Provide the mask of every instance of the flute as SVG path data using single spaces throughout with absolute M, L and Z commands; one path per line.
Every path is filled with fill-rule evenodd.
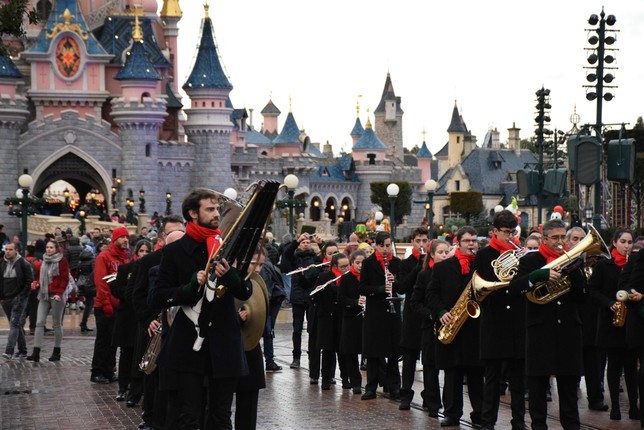
M 288 275 L 286 276 L 291 275 L 298 273 L 304 272 L 312 268 L 316 267 L 320 267 L 331 264 L 330 263 L 330 261 L 329 261 L 318 264 L 312 264 L 306 267 L 299 268 L 289 272 L 285 274 Z
M 327 286 L 341 278 L 342 275 L 341 275 L 334 278 L 316 287 L 310 294 L 310 296 L 312 296 L 322 290 Z
M 102 279 L 106 281 L 106 283 L 110 283 L 114 281 L 117 277 L 117 272 L 113 273 L 103 277 Z

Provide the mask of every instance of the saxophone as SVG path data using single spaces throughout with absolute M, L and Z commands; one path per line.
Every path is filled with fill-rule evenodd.
M 470 280 L 466 286 L 455 304 L 450 311 L 452 318 L 448 324 L 442 325 L 438 331 L 438 335 L 437 337 L 440 342 L 446 345 L 452 343 L 468 317 L 477 318 L 480 316 L 480 305 L 474 300 L 472 300 L 472 281 Z
M 617 305 L 617 309 L 614 313 L 612 321 L 613 326 L 618 327 L 623 327 L 625 323 L 627 312 L 625 301 L 628 300 L 629 291 L 621 290 L 616 293 Z

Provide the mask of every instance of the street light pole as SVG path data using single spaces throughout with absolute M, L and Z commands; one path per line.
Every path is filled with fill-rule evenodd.
M 21 216 L 22 222 L 21 242 L 22 248 L 22 252 L 24 253 L 27 245 L 28 239 L 28 222 L 29 200 L 29 188 L 33 185 L 33 180 L 31 176 L 27 174 L 24 174 L 19 177 L 18 181 L 21 188 L 19 191 L 21 191 L 22 203 L 22 212 Z
M 425 182 L 425 188 L 427 192 L 427 199 L 429 207 L 427 208 L 428 214 L 427 212 L 428 228 L 428 237 L 431 241 L 433 237 L 432 231 L 433 225 L 433 199 L 434 193 L 438 185 L 436 181 L 432 179 L 430 179 Z
M 390 207 L 390 214 L 391 236 L 393 242 L 395 238 L 395 228 L 394 205 L 398 194 L 400 190 L 398 184 L 392 183 L 387 186 L 387 192 L 389 197 Z
M 288 197 L 289 219 L 289 232 L 293 237 L 294 233 L 294 198 L 294 194 L 295 190 L 299 183 L 299 180 L 297 176 L 293 174 L 289 174 L 284 178 L 284 183 L 287 187 L 288 191 Z

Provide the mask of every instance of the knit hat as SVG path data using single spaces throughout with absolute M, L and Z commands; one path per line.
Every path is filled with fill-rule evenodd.
M 80 244 L 84 246 L 88 244 L 89 244 L 90 240 L 86 235 L 84 235 L 80 237 Z
M 113 230 L 112 235 L 112 242 L 114 242 L 121 237 L 126 236 L 124 237 L 129 237 L 129 232 L 126 227 L 121 226 Z

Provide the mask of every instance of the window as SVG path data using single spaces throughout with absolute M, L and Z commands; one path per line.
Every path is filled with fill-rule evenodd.
M 376 154 L 367 154 L 368 162 L 369 165 L 375 165 L 376 158 Z
M 151 153 L 151 146 L 150 144 L 146 144 L 145 149 L 145 155 L 146 157 L 150 157 Z
M 460 191 L 460 180 L 456 180 L 454 181 L 455 187 L 455 191 Z

